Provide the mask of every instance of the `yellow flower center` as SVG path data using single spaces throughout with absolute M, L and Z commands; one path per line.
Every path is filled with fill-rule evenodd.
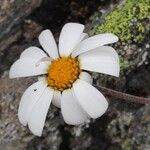
M 72 87 L 72 85 L 78 78 L 80 73 L 80 69 L 79 62 L 77 58 L 67 57 L 61 57 L 63 58 L 59 58 L 53 61 L 52 62 L 50 66 L 49 65 L 48 74 L 47 82 L 48 80 L 48 85 L 52 87 L 56 90 L 63 91 L 65 89 Z

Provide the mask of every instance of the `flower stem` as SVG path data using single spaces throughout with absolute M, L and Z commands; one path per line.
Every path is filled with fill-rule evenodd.
M 102 91 L 102 92 L 104 95 L 112 97 L 118 99 L 130 102 L 138 103 L 143 104 L 150 104 L 150 99 L 142 97 L 140 97 L 124 93 L 110 89 L 105 87 L 101 87 L 96 85 L 94 85 L 98 90 Z

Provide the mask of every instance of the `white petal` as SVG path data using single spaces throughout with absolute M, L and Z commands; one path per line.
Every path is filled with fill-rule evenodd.
M 11 66 L 9 74 L 10 78 L 25 77 L 29 76 L 33 76 L 37 75 L 46 74 L 48 69 L 48 65 L 49 67 L 50 62 L 41 62 L 38 66 L 36 65 L 38 61 L 37 59 L 26 58 L 23 58 L 19 59 Z
M 106 111 L 108 107 L 108 103 L 103 95 L 94 87 L 86 82 L 79 79 L 78 81 L 74 83 L 73 88 L 75 94 L 77 98 L 77 99 L 81 106 L 84 110 L 90 117 L 95 118 L 102 116 Z
M 80 55 L 79 57 L 80 61 L 80 67 L 85 70 L 98 72 L 110 75 L 117 76 L 117 77 L 119 76 L 120 68 L 119 63 L 119 59 L 118 55 L 113 48 L 106 46 L 102 46 L 98 48 L 91 51 L 89 51 Z
M 77 45 L 79 45 L 81 41 L 86 40 L 84 39 L 88 38 L 88 34 L 86 33 L 82 33 L 79 39 L 77 44 L 74 48 L 72 52 L 76 50 L 78 48 L 75 48 L 79 46 Z
M 87 38 L 88 38 L 88 34 L 86 33 L 82 33 L 79 39 L 79 42 L 77 43 L 79 43 Z
M 31 111 L 33 107 L 38 100 L 41 96 L 45 89 L 47 85 L 42 82 L 43 81 L 39 81 L 33 84 L 29 87 L 27 89 L 24 93 L 21 99 L 19 106 L 18 114 L 19 120 L 23 125 L 27 125 L 27 123 L 28 119 L 31 114 Z
M 79 104 L 77 102 L 76 98 L 74 96 L 73 91 L 69 89 L 70 90 L 65 90 L 62 94 L 61 104 L 61 108 L 62 114 L 64 119 L 67 124 L 76 125 L 83 123 L 88 119 L 87 115 L 83 110 Z
M 61 108 L 61 92 L 58 91 L 54 91 L 53 99 L 52 100 L 52 104 L 57 107 L 60 108 Z
M 49 107 L 50 106 L 53 95 L 53 93 L 54 91 L 48 87 L 44 90 L 44 91 L 42 95 L 41 95 L 36 103 L 32 109 L 32 113 L 31 111 L 30 116 L 28 122 L 29 129 L 30 129 L 32 133 L 38 136 L 41 136 L 42 132 L 45 122 Z
M 30 47 L 24 50 L 21 54 L 20 58 L 31 58 L 40 59 L 44 57 L 47 57 L 46 53 L 39 48 L 37 47 L 32 47 L 34 46 Z
M 88 38 L 84 40 L 77 46 L 75 51 L 73 51 L 72 56 L 78 56 L 80 54 L 88 51 L 99 47 L 107 44 L 113 43 L 118 41 L 118 37 L 116 35 L 109 33 L 105 33 L 103 34 L 95 35 L 95 36 Z
M 66 23 L 62 29 L 59 40 L 59 51 L 61 56 L 66 56 L 70 55 L 73 50 L 73 48 L 77 45 L 81 35 L 84 29 L 84 25 L 76 23 L 67 23 L 67 25 Z
M 53 35 L 50 30 L 44 30 L 44 32 L 43 30 L 39 36 L 39 41 L 44 50 L 50 55 L 48 56 L 51 56 L 53 58 L 58 58 L 59 57 L 58 52 L 57 46 L 54 38 Z
M 78 41 L 78 43 L 74 48 L 72 52 L 72 53 L 74 53 L 70 55 L 75 56 L 73 54 L 77 52 L 75 51 L 78 51 L 78 46 L 81 42 L 82 41 L 88 38 L 89 37 L 87 33 L 82 33 Z
M 87 82 L 88 83 L 92 84 L 93 80 L 90 74 L 86 72 L 81 72 L 80 76 L 79 77 L 80 79 Z

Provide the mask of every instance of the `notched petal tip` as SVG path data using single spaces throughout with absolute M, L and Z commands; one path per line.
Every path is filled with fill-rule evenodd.
M 65 123 L 72 126 L 77 126 L 83 124 L 84 124 L 84 122 L 80 123 L 81 122 L 73 122 L 75 123 L 70 122 L 64 118 L 63 118 Z
M 119 73 L 115 76 L 118 77 L 120 76 L 120 73 Z
M 28 125 L 27 124 L 26 120 L 25 122 L 24 119 L 22 117 L 21 113 L 20 115 L 20 110 L 18 110 L 18 118 L 20 123 L 24 126 Z
M 119 37 L 113 33 L 102 33 L 106 35 L 105 36 L 111 37 L 113 40 L 113 42 L 117 42 L 119 39 Z
M 11 79 L 16 78 L 14 74 L 15 74 L 14 69 L 15 63 L 17 62 L 14 62 L 10 68 L 9 73 L 9 78 Z
M 118 67 L 115 77 L 119 77 L 120 75 L 120 66 L 118 62 Z
M 70 22 L 68 23 L 67 23 L 63 26 L 71 26 L 69 25 L 76 26 L 82 26 L 83 28 L 86 27 L 82 24 L 74 22 Z
M 46 29 L 40 32 L 42 33 L 39 34 L 39 38 L 40 38 L 45 34 L 52 31 L 48 30 L 50 29 Z
M 43 129 L 42 131 L 37 131 L 29 125 L 28 124 L 29 129 L 33 135 L 34 133 L 35 136 L 39 136 L 39 138 L 42 134 Z

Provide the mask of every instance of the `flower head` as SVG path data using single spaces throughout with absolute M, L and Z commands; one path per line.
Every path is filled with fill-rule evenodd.
M 11 79 L 12 78 L 43 75 L 38 81 L 30 86 L 24 93 L 21 99 L 18 112 L 18 116 L 20 121 L 23 125 L 28 125 L 32 133 L 39 136 L 41 135 L 43 129 L 50 104 L 53 103 L 57 107 L 61 108 L 61 111 L 65 122 L 72 125 L 78 125 L 84 123 L 87 119 L 92 118 L 97 118 L 104 114 L 108 107 L 108 103 L 104 96 L 94 87 L 92 85 L 92 79 L 90 75 L 87 71 L 93 71 L 115 76 L 119 76 L 119 60 L 118 55 L 112 47 L 104 45 L 116 42 L 118 41 L 118 37 L 110 33 L 101 34 L 90 37 L 84 32 L 84 25 L 76 23 L 67 23 L 62 29 L 59 40 L 58 49 L 55 41 L 53 36 L 50 30 L 44 30 L 39 36 L 39 41 L 44 50 L 44 51 L 39 48 L 35 47 L 30 47 L 23 52 L 18 60 L 11 66 L 9 75 Z

